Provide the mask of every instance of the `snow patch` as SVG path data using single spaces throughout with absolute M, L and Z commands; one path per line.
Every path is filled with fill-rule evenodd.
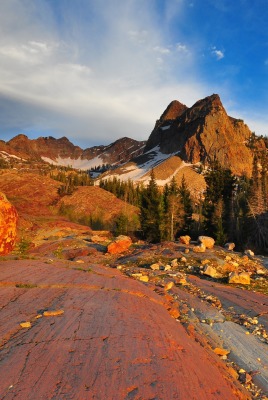
M 4 151 L 0 151 L 1 154 L 4 159 L 12 158 L 15 159 L 23 161 L 27 161 L 24 159 L 22 159 L 22 158 L 8 153 Z
M 161 127 L 161 130 L 164 131 L 169 129 L 171 125 L 167 125 L 169 126 L 165 126 Z
M 47 162 L 53 165 L 60 166 L 68 166 L 73 168 L 82 170 L 86 170 L 103 165 L 105 163 L 104 162 L 101 156 L 97 156 L 92 159 L 89 160 L 85 159 L 81 159 L 81 156 L 77 159 L 71 159 L 70 157 L 66 158 L 57 157 L 55 160 L 53 160 L 47 157 L 42 157 L 42 159 Z
M 133 164 L 120 167 L 121 173 L 116 173 L 116 172 L 109 174 L 108 179 L 113 179 L 114 177 L 123 181 L 128 181 L 129 179 L 133 181 L 141 181 L 145 183 L 149 183 L 150 177 L 145 175 L 153 168 L 160 164 L 167 159 L 173 156 L 178 153 L 166 154 L 162 153 L 159 149 L 159 146 L 157 146 L 146 153 L 144 155 L 148 154 L 149 160 L 139 165 Z M 159 181 L 160 186 L 166 184 L 161 181 Z M 188 165 L 184 163 L 184 166 Z

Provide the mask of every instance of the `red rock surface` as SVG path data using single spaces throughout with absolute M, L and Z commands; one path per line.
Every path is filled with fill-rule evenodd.
M 14 206 L 7 200 L 5 195 L 0 192 L 0 255 L 5 255 L 12 251 L 14 246 L 17 232 L 17 227 L 18 215 L 16 210 Z
M 168 295 L 160 297 L 146 285 L 122 275 L 119 271 L 99 265 L 91 266 L 90 272 L 75 269 L 76 263 L 57 260 L 52 261 L 25 260 L 2 262 L 0 270 L 0 299 L 1 303 L 0 328 L 1 341 L 0 356 L 0 398 L 7 400 L 44 399 L 98 399 L 102 400 L 145 399 L 179 399 L 183 400 L 246 399 L 250 398 L 239 384 L 235 382 L 225 366 L 213 352 L 202 347 L 189 336 L 181 324 L 171 317 L 167 310 Z M 62 314 L 44 317 L 43 312 L 62 310 Z M 21 328 L 20 322 L 31 322 L 31 328 Z

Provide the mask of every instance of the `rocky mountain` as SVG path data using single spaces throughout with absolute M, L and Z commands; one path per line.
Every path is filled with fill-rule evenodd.
M 31 140 L 25 134 L 20 134 L 7 142 L 1 141 L 0 146 L 0 151 L 2 158 L 19 157 L 25 159 L 43 160 L 55 165 L 71 166 L 80 169 L 88 169 L 106 164 L 111 164 L 115 165 L 124 163 L 143 152 L 145 142 L 135 140 L 125 137 L 118 140 L 107 146 L 95 146 L 84 150 L 70 142 L 66 137 L 56 139 L 50 136 Z
M 157 121 L 147 141 L 137 141 L 126 137 L 118 140 L 107 146 L 95 146 L 84 150 L 73 144 L 65 137 L 58 139 L 51 137 L 43 137 L 33 140 L 22 134 L 15 137 L 8 142 L 0 141 L 0 154 L 3 158 L 12 157 L 20 157 L 26 160 L 33 159 L 56 165 L 71 166 L 78 169 L 89 169 L 107 164 L 111 164 L 113 168 L 104 174 L 102 178 L 111 178 L 116 177 L 122 180 L 132 180 L 146 183 L 149 179 L 152 168 L 154 168 L 158 185 L 163 186 L 175 176 L 178 184 L 184 174 L 192 191 L 202 191 L 205 186 L 204 177 L 199 173 L 214 160 L 218 160 L 221 165 L 232 170 L 237 175 L 251 175 L 252 170 L 253 154 L 252 148 L 249 144 L 253 134 L 242 120 L 229 117 L 218 95 L 214 94 L 196 102 L 192 107 L 188 107 L 176 100 L 172 101 Z M 262 139 L 257 142 L 258 148 L 263 150 L 267 147 Z
M 252 172 L 253 152 L 249 144 L 252 137 L 252 133 L 246 124 L 241 120 L 228 116 L 218 95 L 214 94 L 196 102 L 191 108 L 175 100 L 171 102 L 157 121 L 144 149 L 143 154 L 117 169 L 106 173 L 104 177 L 116 177 L 122 180 L 132 179 L 136 181 L 148 182 L 151 170 L 154 169 L 158 185 L 162 186 L 170 181 L 173 175 L 179 184 L 183 175 L 184 175 L 191 192 L 204 190 L 205 186 L 204 178 L 199 171 L 209 166 L 212 161 L 216 160 L 225 167 L 231 169 L 234 174 L 250 176 Z M 263 151 L 266 147 L 263 139 L 259 139 L 254 146 Z
M 216 93 L 210 96 L 196 102 L 192 107 L 188 108 L 180 103 L 175 101 L 170 104 L 157 122 L 147 142 L 144 152 L 147 152 L 158 146 L 160 151 L 164 154 L 168 154 L 177 152 L 180 158 L 186 162 L 194 164 L 200 162 L 207 164 L 216 158 L 223 165 L 229 168 L 236 174 L 240 175 L 244 173 L 251 174 L 253 156 L 251 151 L 246 145 L 251 135 L 251 131 L 248 127 L 242 120 L 233 118 L 228 116 L 221 102 L 220 98 Z

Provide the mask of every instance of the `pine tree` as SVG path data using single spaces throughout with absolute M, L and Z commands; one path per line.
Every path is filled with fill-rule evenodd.
M 141 229 L 143 233 L 143 237 L 150 242 L 156 243 L 161 241 L 163 228 L 162 226 L 163 222 L 162 218 L 162 201 L 161 196 L 156 183 L 153 169 L 148 186 L 143 190 L 141 194 L 141 198 L 140 217 Z
M 204 223 L 204 228 L 206 233 L 214 237 L 227 237 L 227 235 L 230 230 L 230 223 L 232 223 L 231 217 L 232 213 L 232 204 L 233 194 L 235 187 L 235 179 L 230 170 L 223 168 L 216 160 L 212 165 L 210 170 L 205 177 L 207 186 L 204 203 L 203 211 L 205 220 Z M 217 215 L 222 221 L 216 221 Z M 222 198 L 222 203 L 218 201 Z M 220 210 L 216 210 L 219 206 Z
M 193 209 L 191 195 L 190 191 L 187 186 L 185 178 L 185 176 L 183 175 L 181 183 L 178 189 L 179 197 L 179 199 L 182 204 L 184 212 L 184 220 L 183 227 L 181 233 L 190 233 L 192 226 L 192 219 Z
M 253 169 L 252 174 L 251 187 L 249 196 L 248 201 L 248 214 L 247 223 L 248 227 L 247 231 L 248 235 L 248 244 L 259 251 L 264 252 L 262 251 L 268 252 L 268 214 L 266 206 L 265 191 L 262 174 L 262 166 L 258 159 L 255 155 L 253 162 Z

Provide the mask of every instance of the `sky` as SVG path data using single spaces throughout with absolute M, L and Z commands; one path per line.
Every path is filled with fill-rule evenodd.
M 67 137 L 74 143 L 84 148 L 109 143 L 126 136 L 138 140 L 147 140 L 156 121 L 171 101 L 176 99 L 190 107 L 198 100 L 214 93 L 218 93 L 229 116 L 243 119 L 250 129 L 258 135 L 268 135 L 268 13 L 267 0 L 151 0 L 0 0 L 0 139 L 7 141 L 22 132 L 32 139 L 42 136 Z

